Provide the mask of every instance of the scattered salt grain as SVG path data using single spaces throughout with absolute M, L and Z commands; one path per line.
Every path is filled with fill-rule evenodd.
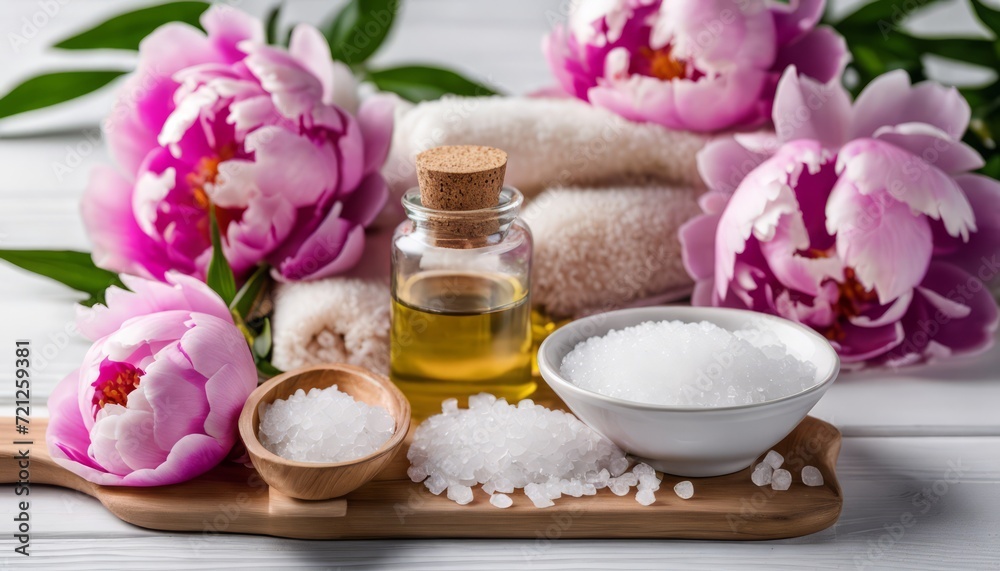
M 502 493 L 496 493 L 492 495 L 491 494 L 490 503 L 494 506 L 502 509 L 510 507 L 513 503 L 513 500 L 507 495 Z
M 781 454 L 774 450 L 770 450 L 764 457 L 763 462 L 771 466 L 775 470 L 781 467 L 784 461 L 784 457 Z
M 636 501 L 642 505 L 648 506 L 655 502 L 655 495 L 653 491 L 649 489 L 642 489 L 637 492 L 636 497 Z
M 674 491 L 678 497 L 685 500 L 690 499 L 694 494 L 694 488 L 692 482 L 688 481 L 681 481 L 674 486 Z
M 376 452 L 394 433 L 394 420 L 386 409 L 359 401 L 333 386 L 325 389 L 312 388 L 307 394 L 302 388 L 286 398 L 262 405 L 260 417 L 259 437 L 262 445 L 271 452 L 289 460 L 326 463 L 352 460 Z M 418 470 L 409 474 L 415 480 L 421 474 Z
M 643 323 L 582 341 L 561 362 L 561 374 L 576 386 L 605 395 L 637 402 L 677 406 L 714 407 L 750 404 L 773 400 L 801 392 L 815 384 L 815 365 L 790 355 L 773 332 L 753 328 L 732 332 L 707 322 L 686 323 L 675 320 Z
M 614 494 L 627 495 L 635 486 L 637 501 L 646 505 L 653 502 L 661 481 L 652 467 L 639 463 L 629 472 L 629 461 L 624 452 L 609 440 L 588 427 L 571 414 L 537 405 L 525 398 L 515 406 L 485 393 L 469 397 L 469 409 L 460 409 L 452 398 L 442 404 L 442 413 L 429 418 L 417 427 L 407 456 L 411 464 L 407 473 L 411 480 L 423 483 L 428 490 L 437 495 L 447 490 L 449 499 L 461 503 L 471 502 L 476 485 L 490 496 L 491 505 L 505 508 L 514 502 L 507 494 L 520 488 L 537 508 L 549 507 L 564 495 L 575 497 L 595 495 L 599 489 L 610 488 Z
M 751 475 L 751 479 L 754 484 L 758 486 L 765 486 L 771 484 L 774 469 L 773 469 L 771 465 L 765 462 L 761 462 L 754 467 Z
M 792 477 L 790 472 L 784 469 L 775 469 L 772 476 L 771 486 L 773 490 L 782 491 L 789 489 L 792 481 Z
M 823 485 L 824 481 L 822 474 L 815 466 L 805 466 L 801 472 L 802 481 L 805 485 L 814 487 Z
M 460 485 L 452 485 L 447 488 L 447 498 L 461 505 L 469 504 L 473 498 L 473 493 L 471 487 Z

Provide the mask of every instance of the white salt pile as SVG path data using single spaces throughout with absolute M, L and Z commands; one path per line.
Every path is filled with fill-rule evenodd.
M 333 386 L 326 389 L 313 388 L 307 393 L 300 389 L 286 399 L 279 399 L 262 407 L 260 415 L 259 439 L 265 448 L 281 457 L 296 461 L 329 463 L 352 460 L 373 453 L 389 439 L 394 431 L 394 420 L 386 409 L 361 402 Z
M 647 322 L 583 341 L 568 353 L 561 364 L 561 375 L 578 386 L 605 395 L 635 402 L 676 406 L 715 407 L 757 403 L 776 399 L 803 391 L 816 383 L 814 365 L 791 356 L 772 332 L 753 328 L 732 332 L 707 322 L 687 323 L 676 321 Z
M 436 496 L 447 490 L 447 497 L 462 505 L 473 500 L 473 488 L 480 485 L 494 507 L 505 508 L 514 504 L 509 494 L 521 488 L 536 507 L 549 507 L 564 494 L 575 497 L 596 494 L 598 490 L 606 487 L 619 496 L 627 495 L 632 487 L 637 487 L 636 500 L 645 505 L 653 504 L 661 480 L 649 465 L 639 464 L 629 473 L 629 461 L 620 448 L 570 414 L 540 406 L 527 399 L 513 405 L 486 393 L 469 397 L 469 409 L 459 409 L 454 398 L 442 404 L 442 413 L 428 418 L 416 430 L 407 456 L 411 464 L 407 474 L 415 482 L 421 482 Z

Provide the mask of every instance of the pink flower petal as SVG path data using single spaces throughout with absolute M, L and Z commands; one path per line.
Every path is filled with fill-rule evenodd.
M 851 139 L 873 136 L 879 128 L 904 123 L 925 123 L 936 127 L 948 134 L 953 139 L 961 139 L 970 121 L 971 111 L 968 103 L 955 88 L 928 81 L 923 82 L 911 87 L 909 77 L 904 70 L 894 70 L 877 77 L 866 86 L 855 101 L 849 135 Z
M 837 252 L 845 265 L 853 268 L 860 283 L 867 289 L 875 289 L 881 304 L 887 304 L 911 291 L 923 279 L 931 259 L 932 249 L 931 229 L 926 218 L 913 213 L 908 205 L 898 201 L 885 192 L 863 195 L 847 180 L 841 179 L 835 186 L 827 205 L 827 229 L 835 231 Z
M 715 191 L 731 194 L 748 174 L 771 155 L 758 153 L 743 146 L 734 138 L 727 136 L 722 136 L 707 143 L 698 153 L 696 157 L 698 170 L 707 187 Z
M 115 449 L 124 463 L 132 470 L 154 468 L 160 465 L 167 457 L 167 451 L 160 448 L 154 443 L 154 423 L 153 414 L 147 411 L 133 410 L 129 406 L 129 410 L 119 418 L 115 436 L 116 440 Z
M 946 253 L 937 257 L 958 267 L 988 283 L 995 281 L 1000 271 L 1000 208 L 996 208 L 1000 201 L 1000 181 L 978 174 L 956 175 L 955 180 L 962 189 L 976 215 L 977 231 L 970 236 L 968 243 L 963 243 L 960 239 L 948 235 L 943 229 L 935 234 L 935 247 L 944 249 Z M 942 240 L 948 243 L 941 244 Z
M 329 44 L 319 31 L 315 27 L 305 24 L 298 24 L 292 31 L 289 44 L 289 53 L 301 63 L 311 73 L 317 78 L 322 86 L 322 102 L 329 105 L 334 103 L 334 69 L 331 57 Z
M 838 155 L 837 170 L 841 177 L 853 185 L 860 194 L 871 195 L 885 190 L 894 199 L 904 203 L 914 210 L 942 221 L 948 233 L 953 236 L 960 236 L 967 242 L 969 234 L 977 229 L 970 203 L 953 178 L 909 152 L 886 142 L 870 139 L 859 139 L 850 142 L 841 149 Z
M 133 470 L 125 463 L 117 449 L 117 428 L 119 422 L 125 414 L 125 407 L 113 404 L 109 404 L 103 408 L 90 431 L 91 444 L 87 454 L 105 471 L 120 477 L 129 473 Z
M 901 360 L 908 354 L 914 353 L 929 361 L 941 356 L 978 354 L 988 349 L 993 345 L 1000 315 L 992 295 L 977 278 L 950 264 L 933 261 L 915 297 L 911 310 L 903 320 L 907 333 L 907 340 L 891 357 L 896 360 Z
M 780 2 L 770 2 L 769 7 L 773 15 L 778 44 L 785 44 L 793 42 L 801 38 L 814 28 L 822 17 L 826 2 L 822 0 L 790 0 L 787 4 Z
M 369 173 L 378 171 L 385 161 L 388 154 L 392 138 L 394 115 L 397 99 L 387 95 L 375 95 L 366 99 L 361 105 L 357 115 L 357 119 L 364 141 L 364 165 L 363 172 Z
M 208 414 L 203 417 L 205 432 L 230 447 L 235 439 L 236 420 L 247 398 L 257 385 L 257 372 L 247 344 L 237 329 L 225 322 L 203 314 L 194 314 L 190 317 L 195 326 L 181 340 L 181 348 L 190 360 L 190 365 L 205 381 L 204 394 L 209 406 Z
M 253 176 L 261 193 L 266 196 L 279 196 L 295 207 L 314 206 L 324 194 L 335 191 L 341 185 L 339 157 L 329 145 L 317 145 L 308 139 L 278 127 L 264 127 L 253 132 L 246 140 L 247 149 L 255 153 Z M 327 168 L 315 168 L 323 163 Z
M 961 141 L 951 138 L 948 134 L 933 126 L 923 123 L 904 123 L 897 125 L 879 128 L 873 138 L 888 142 L 907 151 L 920 158 L 926 163 L 932 165 L 945 172 L 955 174 L 976 170 L 986 164 L 976 150 Z
M 56 385 L 48 399 L 49 421 L 45 439 L 51 456 L 57 463 L 77 473 L 71 466 L 81 465 L 90 469 L 100 468 L 86 453 L 90 445 L 89 428 L 84 424 L 78 400 L 79 369 L 68 375 Z
M 845 39 L 831 27 L 821 26 L 810 31 L 804 36 L 780 49 L 776 58 L 775 69 L 783 70 L 790 66 L 795 66 L 799 74 L 809 77 L 821 83 L 826 83 L 839 80 L 847 64 L 851 58 Z
M 192 329 L 185 327 L 185 331 L 179 343 L 175 342 L 157 353 L 156 358 L 147 368 L 140 383 L 144 388 L 149 403 L 152 409 L 152 418 L 155 424 L 155 445 L 161 449 L 168 450 L 187 434 L 200 433 L 204 432 L 204 419 L 209 413 L 209 406 L 205 394 L 205 377 L 193 369 L 191 362 L 185 353 L 185 345 L 184 340 L 197 332 L 197 328 Z M 215 345 L 218 341 L 209 341 L 209 346 Z
M 845 142 L 850 114 L 850 101 L 848 93 L 840 84 L 839 77 L 829 83 L 824 84 L 797 74 L 796 68 L 788 67 L 782 76 L 777 89 L 773 113 L 773 119 L 779 140 L 786 142 L 801 139 L 808 139 L 821 142 L 826 149 L 836 149 Z
M 242 60 L 245 54 L 237 46 L 242 42 L 264 43 L 265 39 L 264 29 L 260 20 L 242 11 L 226 5 L 216 4 L 201 15 L 200 22 L 207 32 L 213 44 L 226 61 L 230 63 Z
M 904 330 L 901 323 L 897 322 L 879 327 L 861 327 L 851 323 L 841 324 L 845 338 L 830 342 L 837 351 L 842 361 L 846 363 L 860 363 L 886 354 L 901 344 L 905 338 Z
M 230 451 L 212 437 L 199 434 L 191 434 L 180 440 L 170 451 L 165 462 L 154 469 L 137 470 L 121 478 L 102 478 L 106 481 L 97 482 L 103 485 L 130 486 L 137 486 L 141 487 L 167 485 L 186 481 L 203 474 L 218 465 Z
M 683 224 L 679 230 L 679 236 L 682 247 L 682 257 L 685 269 L 691 277 L 699 283 L 714 276 L 715 264 L 714 256 L 715 246 L 715 241 L 720 215 L 704 214 L 696 217 Z
M 725 299 L 728 285 L 735 276 L 734 269 L 737 255 L 745 251 L 747 241 L 753 236 L 760 241 L 767 241 L 774 238 L 779 219 L 784 215 L 801 216 L 793 190 L 801 173 L 807 169 L 811 172 L 818 172 L 822 164 L 822 150 L 816 141 L 797 141 L 780 147 L 777 153 L 747 175 L 735 191 L 720 220 L 716 244 L 716 285 L 718 298 Z M 803 226 L 799 226 L 795 235 L 788 236 L 794 249 L 805 249 L 809 247 L 809 237 Z
M 99 266 L 112 271 L 159 278 L 167 269 L 160 246 L 141 230 L 136 222 L 131 202 L 132 186 L 110 167 L 99 165 L 92 170 L 90 179 L 81 201 L 81 216 L 91 242 L 94 261 Z
M 184 310 L 209 314 L 232 323 L 232 316 L 222 299 L 203 282 L 195 278 L 175 272 L 168 272 L 165 276 L 165 282 L 161 282 L 128 276 L 121 277 L 129 291 L 111 287 L 106 294 L 106 305 L 96 305 L 90 308 L 79 308 L 77 312 L 77 327 L 83 335 L 92 340 L 100 339 L 117 331 L 127 321 L 133 318 L 171 310 Z

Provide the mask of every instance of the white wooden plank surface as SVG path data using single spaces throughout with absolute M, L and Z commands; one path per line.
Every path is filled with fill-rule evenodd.
M 835 528 L 796 540 L 758 543 L 622 541 L 443 541 L 308 542 L 245 536 L 220 536 L 202 543 L 197 536 L 151 532 L 121 523 L 90 498 L 64 490 L 36 488 L 33 494 L 33 568 L 112 569 L 360 568 L 429 569 L 600 569 L 614 567 L 642 569 L 755 567 L 778 569 L 821 568 L 1000 569 L 1000 417 L 994 409 L 1000 402 L 1000 349 L 978 360 L 895 373 L 876 372 L 840 378 L 813 412 L 849 434 L 838 467 L 846 498 L 844 514 Z M 109 161 L 105 150 L 87 143 L 97 121 L 109 109 L 110 97 L 98 95 L 58 109 L 0 123 L 0 137 L 32 129 L 84 131 L 34 138 L 0 139 L 0 247 L 88 247 L 76 210 L 91 165 Z M 451 66 L 515 93 L 548 84 L 549 75 L 538 49 L 539 38 L 566 4 L 565 0 L 507 0 L 500 2 L 449 0 L 409 0 L 395 35 L 375 60 L 380 66 L 422 60 Z M 0 379 L 7 379 L 13 360 L 6 350 L 16 338 L 33 338 L 37 349 L 51 347 L 52 357 L 35 373 L 34 414 L 44 414 L 44 402 L 55 383 L 79 363 L 87 346 L 83 339 L 62 339 L 61 331 L 73 319 L 72 294 L 60 287 L 0 264 Z M 3 0 L 0 15 L 0 91 L 47 66 L 83 66 L 79 55 L 46 51 L 44 46 L 75 28 L 137 3 L 127 0 L 70 0 L 20 53 L 11 53 L 6 39 L 39 9 L 36 0 Z M 949 461 L 970 467 L 899 540 L 887 536 L 886 525 L 896 524 L 917 498 L 945 476 Z M 920 29 L 959 31 L 970 26 L 966 2 L 951 0 L 915 23 Z M 342 0 L 290 0 L 286 21 L 312 20 L 340 4 Z M 0 523 L 0 569 L 23 569 L 25 561 L 10 558 L 8 524 Z M 0 416 L 12 413 L 12 393 L 7 386 L 0 390 Z M 130 60 L 125 54 L 103 53 L 98 63 L 118 66 Z M 80 154 L 80 163 L 61 177 L 53 165 L 71 160 L 73 152 Z M 269 1 L 245 0 L 238 4 L 260 14 Z M 0 503 L 12 500 L 5 486 Z M 871 548 L 877 559 L 864 559 Z

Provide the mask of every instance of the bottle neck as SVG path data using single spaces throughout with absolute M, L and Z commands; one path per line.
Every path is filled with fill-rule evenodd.
M 424 235 L 437 246 L 451 248 L 463 248 L 480 247 L 503 240 L 519 213 L 523 200 L 523 195 L 514 187 L 504 187 L 501 191 L 498 204 L 492 207 L 476 210 L 443 210 L 430 208 L 421 204 L 420 192 L 418 188 L 411 189 L 404 194 L 402 203 L 408 217 L 413 223 L 415 231 Z

